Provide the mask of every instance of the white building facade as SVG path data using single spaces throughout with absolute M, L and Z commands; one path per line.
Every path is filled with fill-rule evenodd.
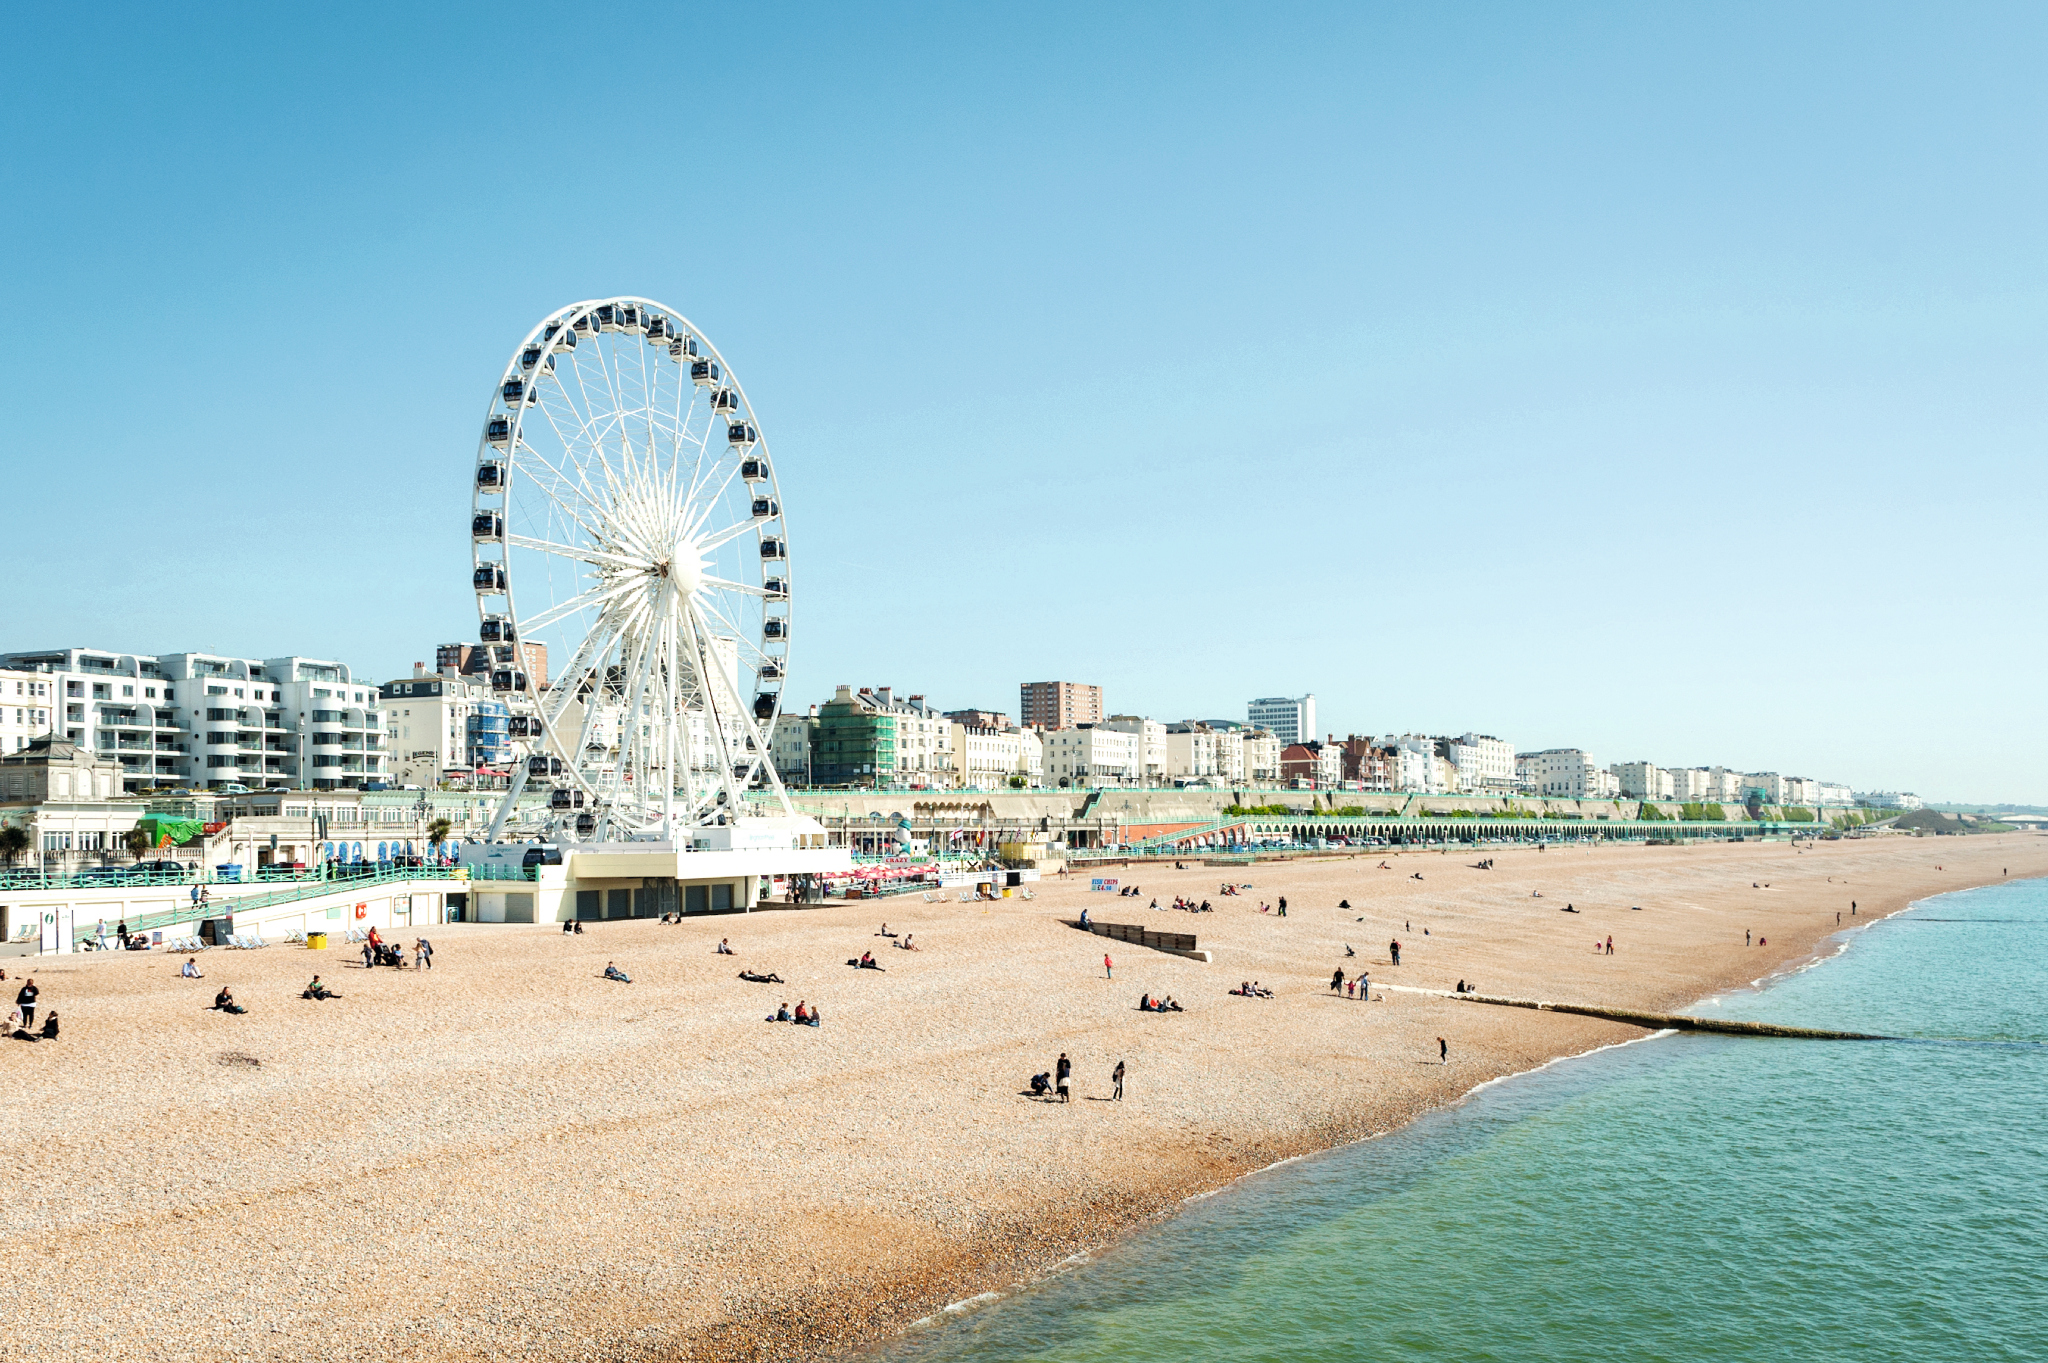
M 1619 795 L 1619 783 L 1612 773 L 1602 770 L 1596 761 L 1582 750 L 1566 748 L 1517 754 L 1518 781 L 1527 793 L 1554 798 L 1589 799 L 1613 798 Z
M 354 788 L 385 775 L 386 750 L 376 687 L 356 678 L 344 663 L 296 657 L 260 660 L 208 654 L 134 655 L 82 647 L 0 655 L 10 694 L 20 685 L 20 708 L 47 710 L 49 731 L 118 764 L 123 794 L 167 787 L 222 788 Z M 30 696 L 30 684 L 47 689 L 48 696 Z
M 1139 784 L 1143 758 L 1141 734 L 1092 725 L 1044 732 L 1044 778 L 1046 785 L 1073 787 L 1126 786 Z
M 1149 786 L 1165 786 L 1169 779 L 1168 732 L 1164 722 L 1138 716 L 1118 715 L 1096 725 L 1097 729 L 1110 729 L 1134 734 L 1139 740 L 1138 760 L 1138 783 Z
M 1250 700 L 1247 707 L 1249 727 L 1269 731 L 1279 742 L 1282 748 L 1293 743 L 1303 743 L 1317 739 L 1316 697 L 1311 693 L 1298 698 L 1272 697 Z

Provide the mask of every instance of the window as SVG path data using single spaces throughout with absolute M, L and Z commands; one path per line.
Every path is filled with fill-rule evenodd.
M 122 690 L 122 696 L 132 698 L 135 694 L 135 689 L 133 685 L 123 685 Z
M 238 698 L 244 698 L 244 688 L 235 688 L 234 695 Z
M 236 711 L 230 708 L 208 708 L 205 715 L 209 721 L 233 721 L 236 717 Z
M 92 689 L 94 699 L 111 699 L 111 684 L 99 683 L 94 683 Z
M 144 693 L 146 698 L 154 700 L 157 696 L 157 688 L 152 687 L 145 687 Z
M 209 686 L 205 687 L 207 696 L 225 696 L 228 690 L 223 686 Z
M 66 681 L 66 695 L 70 697 L 82 697 L 84 693 L 84 683 L 77 681 Z

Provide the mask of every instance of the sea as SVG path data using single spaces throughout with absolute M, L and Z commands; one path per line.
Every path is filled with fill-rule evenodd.
M 1263 1172 L 1186 1206 L 1181 1214 L 1004 1297 L 955 1304 L 879 1352 L 886 1363 L 1145 1363 L 1150 1360 L 1816 1360 L 2048 1360 L 2048 881 L 2028 880 L 1944 895 L 1834 937 L 1811 965 L 1702 1004 L 1693 1012 L 1901 1037 L 1847 1043 L 1666 1033 L 1501 1080 L 1393 1134 Z

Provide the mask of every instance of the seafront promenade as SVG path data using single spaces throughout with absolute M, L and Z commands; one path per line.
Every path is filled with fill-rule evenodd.
M 0 1133 L 16 1191 L 0 1219 L 15 1278 L 0 1327 L 22 1358 L 811 1358 L 890 1333 L 949 1301 L 1008 1286 L 1270 1162 L 1385 1131 L 1492 1078 L 1644 1032 L 1619 1022 L 1378 989 L 1370 1003 L 1329 991 L 1334 968 L 1375 983 L 1668 1012 L 1801 960 L 1829 935 L 1933 893 L 2048 871 L 2048 837 L 2008 836 L 1787 843 L 1382 849 L 1246 867 L 1144 866 L 1138 899 L 1089 892 L 1086 877 L 1041 882 L 1035 899 L 963 904 L 909 899 L 691 920 L 594 922 L 578 937 L 547 927 L 444 925 L 432 972 L 363 970 L 337 951 L 207 952 L 204 981 L 180 980 L 174 958 L 101 952 L 28 962 L 64 1039 L 8 1047 L 10 1082 L 35 1096 Z M 1213 964 L 1074 931 L 1081 911 L 1196 937 Z M 1025 1082 L 1066 1052 L 1077 1066 L 1072 1104 L 1033 1101 Z M 825 1013 L 817 1030 L 762 1021 L 801 999 Z M 225 983 L 251 1011 L 233 1018 L 205 1007 Z M 319 1004 L 298 997 L 316 970 L 342 997 Z M 1140 1013 L 1140 994 L 1172 994 L 1185 1013 Z M 1151 910 L 1179 896 L 1211 902 L 1213 913 Z M 1106 1102 L 1117 1061 L 1129 1070 L 1124 1102 Z M 1241 979 L 1257 979 L 1273 998 L 1233 997 Z M 848 968 L 866 950 L 886 969 Z

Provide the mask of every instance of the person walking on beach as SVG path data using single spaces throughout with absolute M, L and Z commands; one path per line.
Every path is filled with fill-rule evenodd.
M 1113 1090 L 1112 1101 L 1121 1101 L 1123 1097 L 1124 1080 L 1126 1071 L 1124 1062 L 1120 1059 L 1112 1071 Z
M 1062 1102 L 1070 1102 L 1070 1079 L 1072 1064 L 1066 1053 L 1062 1052 L 1057 1061 L 1055 1074 L 1057 1095 Z
M 431 943 L 427 939 L 421 938 L 416 940 L 415 953 L 415 970 L 431 969 L 433 950 Z
M 1439 1045 L 1440 1055 L 1440 1064 L 1447 1065 L 1447 1043 L 1444 1037 L 1439 1036 L 1437 1039 Z
M 1390 941 L 1389 947 L 1391 959 L 1391 963 L 1397 967 L 1400 963 L 1400 944 L 1396 938 Z
M 1358 996 L 1363 1000 L 1370 1001 L 1369 990 L 1369 973 L 1365 971 L 1360 971 L 1357 977 Z
M 1611 934 L 1607 936 L 1605 943 L 1605 955 L 1610 956 L 1614 955 L 1614 946 Z
M 1331 992 L 1341 991 L 1344 985 L 1345 975 L 1342 968 L 1338 967 L 1333 974 L 1330 984 Z
M 1745 929 L 1745 945 L 1748 946 L 1752 945 L 1752 934 L 1751 930 Z
M 1105 953 L 1104 961 L 1106 978 L 1113 979 L 1113 963 L 1110 955 Z

